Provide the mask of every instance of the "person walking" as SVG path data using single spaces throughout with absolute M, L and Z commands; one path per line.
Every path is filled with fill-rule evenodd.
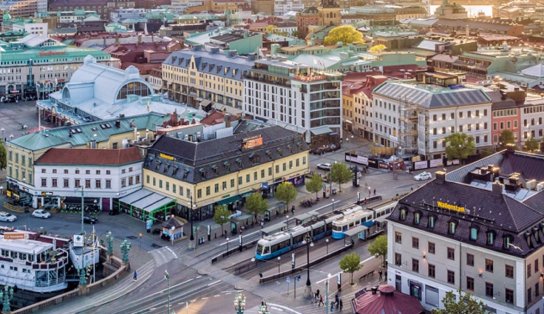
M 376 195 L 376 189 L 374 189 L 373 193 L 374 191 L 374 195 Z
M 323 296 L 320 295 L 319 297 L 319 301 L 318 306 L 319 308 L 321 305 L 325 306 L 324 302 L 323 301 Z
M 339 301 L 339 308 L 341 312 L 343 309 L 343 302 L 341 298 Z
M 134 271 L 133 276 L 133 280 L 136 281 L 137 279 L 137 271 Z

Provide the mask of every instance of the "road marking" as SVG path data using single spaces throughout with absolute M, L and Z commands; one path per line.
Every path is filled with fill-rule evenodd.
M 202 277 L 203 276 L 199 275 L 195 278 L 198 279 Z
M 192 303 L 193 303 L 197 301 L 197 299 L 194 299 L 189 302 Z
M 208 297 L 205 297 L 201 298 L 201 300 L 205 300 L 209 298 Z
M 214 295 L 214 297 L 221 297 L 219 296 L 221 295 L 218 294 Z
M 177 260 L 178 257 L 177 254 L 169 247 L 164 247 L 171 252 Z
M 221 282 L 221 280 L 218 280 L 214 282 L 208 284 L 207 287 L 209 287 L 217 284 Z
M 285 311 L 283 309 L 272 306 L 271 305 L 271 309 L 276 310 L 281 312 Z
M 266 303 L 272 307 L 270 308 L 275 307 L 279 310 L 280 309 L 281 309 L 291 312 L 295 314 L 303 314 L 299 312 L 287 307 L 281 305 L 270 303 Z

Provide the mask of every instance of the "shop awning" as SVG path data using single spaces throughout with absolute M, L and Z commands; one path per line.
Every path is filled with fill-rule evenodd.
M 133 203 L 138 201 L 148 196 L 153 193 L 153 192 L 144 188 L 141 189 L 125 196 L 120 199 L 119 201 L 129 205 L 132 205 Z
M 313 128 L 309 131 L 314 135 L 321 135 L 328 134 L 332 133 L 332 131 L 329 127 L 325 126 L 323 126 L 319 127 Z
M 220 200 L 215 203 L 218 205 L 224 205 L 229 204 L 241 199 L 241 197 L 240 195 L 236 195 L 234 196 L 228 197 Z
M 350 236 L 350 237 L 358 234 L 363 231 L 368 229 L 369 228 L 363 225 L 360 225 L 356 227 L 345 232 L 345 235 Z
M 173 199 L 147 189 L 143 188 L 126 196 L 120 199 L 120 202 L 124 203 L 133 207 L 138 208 L 150 213 L 162 207 L 174 202 Z

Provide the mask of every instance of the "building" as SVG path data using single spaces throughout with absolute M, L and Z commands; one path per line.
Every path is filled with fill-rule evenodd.
M 109 20 L 111 12 L 116 10 L 120 8 L 135 8 L 135 1 L 131 0 L 72 0 L 68 1 L 64 0 L 49 0 L 48 5 L 48 11 L 71 11 L 80 10 L 95 11 L 99 13 L 101 18 L 105 20 Z
M 465 19 L 469 16 L 465 8 L 459 4 L 455 3 L 451 4 L 446 0 L 442 0 L 442 4 L 437 8 L 434 14 L 437 18 L 452 19 Z
M 371 314 L 392 313 L 415 314 L 420 314 L 424 313 L 423 309 L 416 298 L 403 294 L 395 289 L 393 286 L 385 285 L 381 285 L 378 287 L 373 288 L 369 291 L 365 291 L 365 290 L 358 292 L 352 300 L 353 313 L 358 314 Z
M 448 290 L 455 293 L 459 290 L 471 293 L 473 297 L 484 303 L 488 312 L 501 314 L 510 313 L 539 313 L 544 305 L 541 274 L 544 250 L 541 239 L 544 220 L 542 182 L 544 178 L 543 156 L 509 150 L 505 150 L 450 172 L 437 172 L 436 178 L 400 200 L 396 208 L 388 218 L 388 284 L 395 286 L 396 290 L 417 297 L 426 310 L 443 307 L 442 300 Z
M 206 46 L 212 47 L 216 47 L 223 50 L 227 50 L 236 51 L 237 54 L 243 55 L 247 55 L 251 53 L 257 53 L 262 46 L 263 38 L 263 33 L 257 33 L 251 32 L 244 30 L 232 30 L 231 32 L 220 34 L 215 36 L 211 36 Z
M 318 11 L 317 7 L 307 7 L 301 12 L 297 13 L 296 18 L 297 30 L 298 28 L 297 34 L 299 38 L 305 38 L 309 33 L 309 27 L 313 25 L 319 25 L 320 21 L 319 11 Z
M 33 17 L 36 13 L 41 12 L 46 12 L 48 9 L 48 0 L 9 0 L 7 1 L 2 1 L 0 5 L 0 11 L 5 14 L 2 15 L 3 22 L 12 18 L 18 18 Z
M 342 102 L 340 73 L 335 73 L 311 71 L 309 67 L 290 61 L 283 61 L 276 59 L 256 60 L 254 68 L 246 73 L 244 83 L 245 87 L 244 104 L 244 113 L 258 119 L 289 128 L 303 134 L 306 142 L 319 146 L 331 140 L 320 138 L 329 136 L 342 138 Z
M 261 13 L 268 16 L 273 16 L 275 13 L 275 8 L 276 0 L 252 0 L 251 3 L 252 11 L 255 13 Z
M 166 114 L 176 112 L 189 120 L 194 119 L 198 120 L 205 115 L 201 112 L 163 99 L 161 95 L 155 94 L 153 88 L 145 79 L 141 77 L 138 68 L 130 66 L 123 70 L 99 64 L 93 57 L 87 56 L 84 60 L 84 64 L 73 74 L 69 82 L 60 90 L 49 95 L 49 99 L 39 100 L 36 105 L 42 111 L 42 116 L 49 119 L 57 125 L 78 124 L 92 121 L 107 120 L 113 117 L 127 117 L 136 116 L 151 112 Z
M 41 208 L 48 205 L 54 207 L 63 209 L 69 206 L 81 207 L 82 191 L 84 198 L 84 204 L 89 207 L 109 211 L 113 209 L 113 200 L 140 189 L 142 185 L 141 179 L 143 160 L 138 148 L 132 147 L 123 149 L 57 148 L 50 148 L 34 162 L 34 176 L 35 188 L 27 191 L 35 196 L 33 202 L 33 207 Z
M 372 111 L 374 130 L 374 141 L 386 147 L 393 147 L 426 156 L 431 159 L 438 159 L 444 156 L 446 145 L 445 138 L 449 135 L 455 133 L 463 133 L 473 137 L 477 148 L 483 148 L 491 145 L 491 99 L 481 88 L 470 88 L 460 85 L 459 77 L 455 75 L 428 72 L 421 74 L 414 80 L 387 81 L 374 89 Z
M 40 181 L 36 185 L 35 176 L 35 162 L 51 148 L 73 148 L 84 149 L 88 148 L 99 149 L 117 149 L 126 148 L 130 145 L 140 143 L 148 143 L 154 139 L 155 130 L 169 118 L 155 113 L 150 113 L 135 117 L 127 117 L 80 124 L 76 126 L 68 126 L 41 131 L 14 139 L 6 143 L 7 157 L 7 165 L 6 169 L 7 179 L 7 196 L 13 201 L 36 207 L 41 196 Z
M 168 93 L 169 99 L 195 107 L 201 106 L 205 107 L 210 105 L 238 112 L 243 109 L 244 81 L 244 74 L 254 66 L 254 55 L 247 57 L 237 56 L 233 51 L 221 52 L 219 48 L 212 48 L 204 51 L 201 46 L 195 46 L 190 50 L 186 49 L 172 53 L 163 64 L 162 72 L 165 89 Z
M 190 220 L 204 220 L 213 217 L 215 205 L 227 205 L 230 210 L 239 209 L 247 195 L 259 191 L 266 195 L 273 193 L 275 186 L 283 181 L 290 181 L 296 184 L 303 184 L 305 174 L 309 172 L 309 149 L 299 134 L 277 126 L 270 126 L 260 123 L 248 121 L 228 121 L 208 127 L 199 124 L 183 127 L 162 136 L 149 148 L 144 165 L 144 188 L 173 199 L 177 202 L 177 214 Z M 192 208 L 192 215 L 188 210 Z
M 304 10 L 304 5 L 303 0 L 275 0 L 274 3 L 274 16 L 282 16 L 289 13 L 290 12 L 299 12 Z
M 12 98 L 42 98 L 48 93 L 61 88 L 64 84 L 81 65 L 85 57 L 89 55 L 96 59 L 99 63 L 111 66 L 118 66 L 118 61 L 106 53 L 98 50 L 70 47 L 46 36 L 30 34 L 20 39 L 7 42 L 0 42 L 0 47 L 2 51 L 2 61 L 0 65 L 0 99 L 6 100 Z

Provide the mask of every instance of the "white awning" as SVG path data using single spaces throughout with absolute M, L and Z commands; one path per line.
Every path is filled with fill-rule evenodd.
M 120 202 L 124 203 L 133 207 L 138 208 L 150 213 L 174 201 L 173 199 L 147 189 L 143 188 L 126 196 L 120 199 Z

